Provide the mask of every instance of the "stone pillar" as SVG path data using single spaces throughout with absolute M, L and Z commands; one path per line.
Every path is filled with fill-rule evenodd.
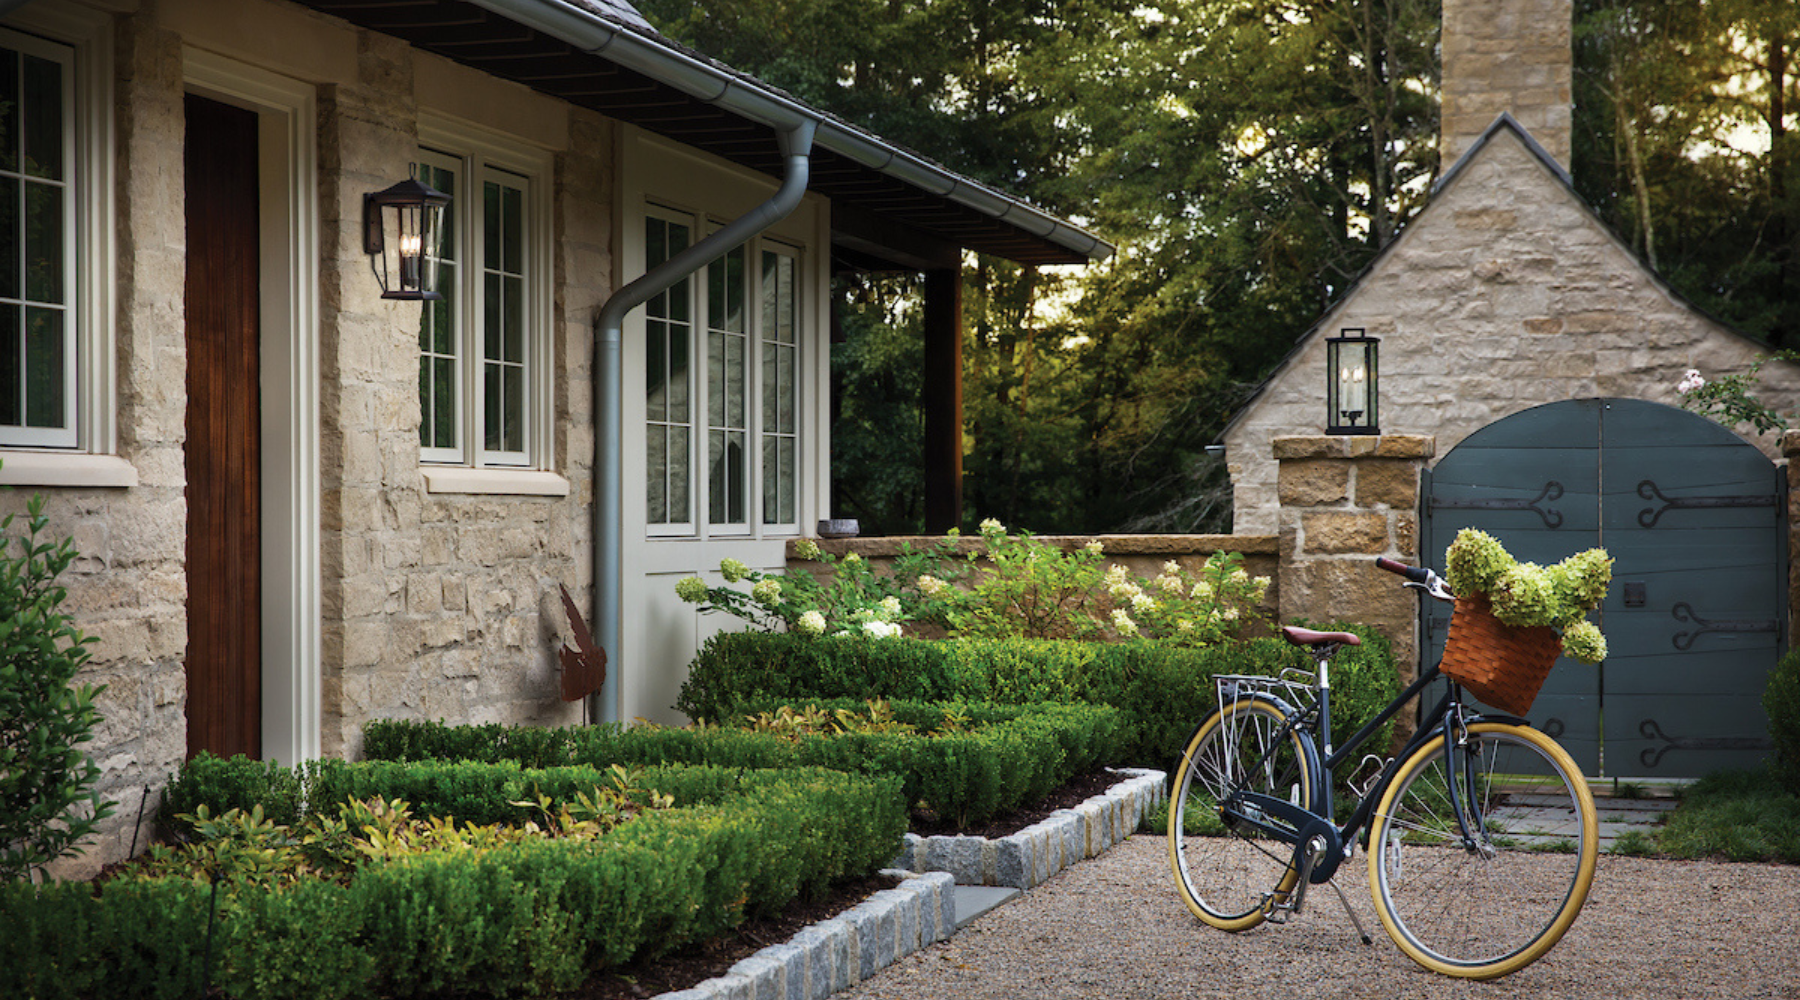
M 1501 112 L 1509 112 L 1565 169 L 1570 162 L 1572 107 L 1572 0 L 1444 0 L 1442 15 L 1441 161 L 1446 168 L 1464 153 Z
M 1417 597 L 1399 586 L 1399 580 L 1375 568 L 1372 561 L 1379 555 L 1414 564 L 1418 561 L 1418 504 L 1420 473 L 1436 450 L 1432 437 L 1392 434 L 1377 436 L 1299 436 L 1274 438 L 1273 455 L 1278 463 L 1280 592 L 1279 610 L 1282 621 L 1298 617 L 1318 624 L 1353 623 L 1376 627 L 1391 640 L 1397 667 L 1405 681 L 1417 674 Z

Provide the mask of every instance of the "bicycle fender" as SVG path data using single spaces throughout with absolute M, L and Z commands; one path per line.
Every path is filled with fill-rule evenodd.
M 1515 725 L 1525 728 L 1535 728 L 1526 718 L 1500 713 L 1483 713 L 1470 718 L 1469 722 L 1491 722 Z

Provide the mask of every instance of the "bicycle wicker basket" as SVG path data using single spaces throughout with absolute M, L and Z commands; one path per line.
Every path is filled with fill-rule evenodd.
M 1487 594 L 1476 592 L 1456 600 L 1444 655 L 1440 664 L 1442 672 L 1487 704 L 1511 714 L 1525 716 L 1561 652 L 1561 641 L 1556 631 L 1548 626 L 1523 628 L 1507 625 L 1494 616 Z

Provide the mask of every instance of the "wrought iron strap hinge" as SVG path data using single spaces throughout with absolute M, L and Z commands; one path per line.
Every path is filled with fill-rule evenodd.
M 1708 751 L 1743 750 L 1754 751 L 1770 749 L 1772 741 L 1766 738 L 1754 737 L 1676 737 L 1665 734 L 1654 719 L 1646 719 L 1640 724 L 1639 731 L 1644 739 L 1661 741 L 1663 745 L 1646 748 L 1639 755 L 1641 763 L 1648 768 L 1658 767 L 1663 756 L 1674 750 L 1697 750 Z
M 1653 481 L 1645 479 L 1637 487 L 1638 495 L 1647 500 L 1659 501 L 1663 506 L 1644 508 L 1638 515 L 1638 521 L 1643 528 L 1653 528 L 1664 512 L 1673 509 L 1697 509 L 1771 507 L 1777 506 L 1777 498 L 1772 495 L 1758 495 L 1670 498 L 1664 495 Z
M 1538 515 L 1546 527 L 1553 529 L 1560 528 L 1564 519 L 1561 513 L 1553 507 L 1540 508 L 1539 504 L 1545 501 L 1556 501 L 1564 495 L 1564 486 L 1558 481 L 1547 481 L 1534 499 L 1445 500 L 1433 497 L 1430 503 L 1431 509 L 1506 510 L 1529 510 Z
M 1748 633 L 1775 632 L 1779 630 L 1779 622 L 1775 620 L 1749 620 L 1743 621 L 1709 620 L 1696 615 L 1689 603 L 1681 602 L 1673 606 L 1671 613 L 1676 621 L 1695 623 L 1699 628 L 1678 633 L 1671 640 L 1676 649 L 1685 651 L 1691 647 L 1699 635 L 1710 632 L 1741 632 Z

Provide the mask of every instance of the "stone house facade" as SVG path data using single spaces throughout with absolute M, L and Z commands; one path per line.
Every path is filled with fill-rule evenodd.
M 1281 616 L 1374 623 L 1389 633 L 1405 673 L 1444 644 L 1450 612 L 1420 603 L 1370 566 L 1373 555 L 1438 566 L 1456 527 L 1481 523 L 1544 562 L 1599 543 L 1621 556 L 1603 617 L 1614 650 L 1600 670 L 1556 672 L 1531 721 L 1560 737 L 1591 774 L 1690 775 L 1756 760 L 1762 727 L 1759 693 L 1795 622 L 1793 494 L 1778 484 L 1791 476 L 1794 435 L 1731 433 L 1680 409 L 1678 385 L 1691 367 L 1711 378 L 1741 370 L 1772 350 L 1696 308 L 1644 264 L 1576 193 L 1569 175 L 1572 58 L 1570 0 L 1444 0 L 1441 154 L 1447 167 L 1423 208 L 1298 343 L 1223 434 L 1238 535 L 1278 538 Z M 1354 331 L 1378 339 L 1379 433 L 1326 434 L 1328 341 Z M 1763 367 L 1756 395 L 1780 413 L 1800 409 L 1800 369 L 1783 361 Z M 1695 514 L 1669 520 L 1662 513 L 1675 507 Z
M 120 811 L 72 873 L 119 857 L 150 833 L 132 822 L 185 756 L 202 749 L 292 761 L 358 754 L 361 724 L 377 716 L 540 724 L 672 716 L 673 691 L 703 628 L 666 583 L 730 556 L 779 567 L 785 543 L 828 512 L 829 281 L 834 269 L 954 264 L 965 247 L 1032 261 L 1077 262 L 1111 252 L 1107 244 L 1004 193 L 959 177 L 663 39 L 621 0 L 492 0 L 414 5 L 345 0 L 30 0 L 0 18 L 0 88 L 12 109 L 0 127 L 0 224 L 10 253 L 0 291 L 0 480 L 6 513 L 44 493 L 53 531 L 72 536 L 81 556 L 64 581 L 76 623 L 99 641 L 81 682 L 106 685 L 92 754 Z M 452 195 L 439 303 L 386 300 L 365 247 L 364 197 L 414 173 Z M 608 686 L 586 704 L 561 700 L 556 652 L 567 634 L 560 585 L 601 633 L 611 660 Z M 625 293 L 655 268 L 663 285 L 625 308 Z M 710 260 L 680 252 L 726 232 Z

